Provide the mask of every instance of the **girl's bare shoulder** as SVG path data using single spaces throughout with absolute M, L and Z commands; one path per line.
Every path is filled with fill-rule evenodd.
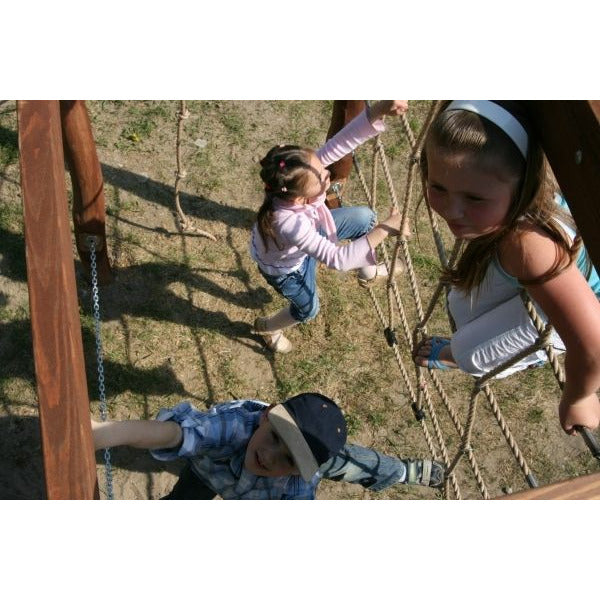
M 517 228 L 508 232 L 503 238 L 499 245 L 498 252 L 498 258 L 504 270 L 511 275 L 519 279 L 526 280 L 536 279 L 548 273 L 559 261 L 561 250 L 555 241 L 540 227 L 531 223 L 523 223 Z

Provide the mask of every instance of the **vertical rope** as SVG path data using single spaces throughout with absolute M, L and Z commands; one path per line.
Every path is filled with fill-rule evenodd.
M 187 172 L 182 168 L 181 147 L 184 121 L 188 119 L 190 115 L 184 100 L 180 100 L 180 109 L 177 113 L 176 161 L 177 168 L 175 172 L 174 197 L 175 208 L 178 219 L 178 226 L 181 232 L 193 232 L 200 236 L 216 241 L 215 235 L 192 226 L 189 220 L 183 211 L 180 204 L 180 192 L 181 182 L 187 177 Z
M 466 455 L 470 461 L 473 459 L 473 451 L 471 445 L 471 438 L 475 417 L 477 403 L 477 399 L 481 389 L 475 388 L 472 393 L 469 403 L 469 407 L 466 425 L 461 441 L 460 447 L 455 457 L 448 468 L 447 474 L 452 473 L 463 456 Z M 489 499 L 489 495 L 487 489 L 480 472 L 477 470 L 475 474 L 478 487 L 484 499 Z

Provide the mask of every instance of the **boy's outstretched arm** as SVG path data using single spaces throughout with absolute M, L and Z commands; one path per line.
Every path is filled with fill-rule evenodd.
M 125 421 L 108 421 L 98 422 L 92 419 L 92 432 L 94 440 L 94 445 L 96 450 L 104 448 L 125 445 L 137 448 L 148 449 L 171 448 L 181 444 L 183 434 L 180 426 L 172 421 L 137 420 Z

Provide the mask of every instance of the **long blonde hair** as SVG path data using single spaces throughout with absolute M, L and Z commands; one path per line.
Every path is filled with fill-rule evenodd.
M 558 220 L 574 228 L 574 223 L 570 215 L 559 207 L 554 198 L 557 188 L 540 144 L 531 131 L 522 108 L 517 102 L 501 102 L 502 106 L 526 126 L 529 136 L 529 147 L 526 160 L 511 139 L 497 126 L 490 121 L 470 111 L 460 110 L 440 111 L 428 131 L 420 166 L 427 181 L 427 153 L 437 151 L 448 153 L 470 154 L 487 170 L 496 170 L 499 176 L 517 181 L 511 205 L 504 223 L 499 229 L 490 234 L 466 242 L 454 268 L 444 269 L 441 280 L 468 293 L 481 284 L 490 263 L 496 255 L 499 243 L 508 232 L 516 230 L 524 220 L 537 225 L 547 233 L 556 244 L 558 249 L 557 258 L 550 270 L 535 280 L 521 281 L 523 285 L 541 283 L 555 277 L 572 263 L 581 246 L 581 238 L 577 235 L 573 243 L 557 222 Z

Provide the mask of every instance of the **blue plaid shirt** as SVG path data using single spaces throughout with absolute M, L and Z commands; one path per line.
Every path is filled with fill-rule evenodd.
M 206 412 L 199 411 L 186 402 L 169 409 L 162 409 L 156 419 L 162 421 L 173 420 L 181 426 L 183 433 L 182 445 L 177 448 L 154 450 L 150 452 L 154 458 L 165 461 L 183 457 L 190 461 L 193 472 L 207 485 L 224 499 L 314 499 L 320 477 L 318 473 L 308 484 L 300 476 L 268 477 L 256 476 L 244 468 L 245 453 L 249 441 L 258 426 L 261 415 L 268 404 L 255 400 L 241 400 L 216 405 Z

